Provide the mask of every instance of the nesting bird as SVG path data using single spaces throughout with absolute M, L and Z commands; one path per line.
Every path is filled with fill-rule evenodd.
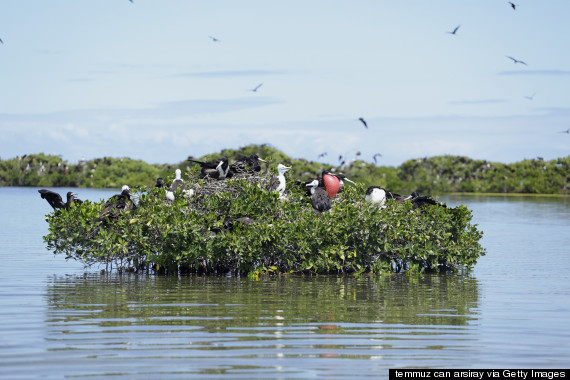
M 249 156 L 240 156 L 237 161 L 230 165 L 230 168 L 227 177 L 230 178 L 235 174 L 242 173 L 248 173 L 252 174 L 261 171 L 261 166 L 260 161 L 266 163 L 268 162 L 262 159 L 256 154 L 253 154 Z
M 187 189 L 185 184 L 181 177 L 181 170 L 176 168 L 175 173 L 175 178 L 172 183 L 170 187 L 166 191 L 166 198 L 171 201 L 175 201 L 175 191 L 179 190 L 187 197 L 191 197 L 194 193 L 193 189 Z
M 340 189 L 340 182 L 339 178 L 335 175 L 325 170 L 322 173 L 322 179 L 321 177 L 322 185 L 325 189 L 330 197 L 332 198 L 337 195 Z
M 366 191 L 365 197 L 365 201 L 368 201 L 381 207 L 384 207 L 388 192 L 384 189 L 378 186 L 370 186 Z
M 343 173 L 338 173 L 340 174 L 331 174 L 335 176 L 336 176 L 339 182 L 339 188 L 338 193 L 339 193 L 343 192 L 344 188 L 344 181 L 351 182 L 349 183 L 355 184 L 355 183 L 346 177 Z
M 187 160 L 191 162 L 198 163 L 201 167 L 201 171 L 200 175 L 202 178 L 207 177 L 218 179 L 225 179 L 229 171 L 229 159 L 225 156 L 223 156 L 219 159 L 208 161 L 203 162 L 190 159 Z
M 106 217 L 111 218 L 117 217 L 120 213 L 136 208 L 136 206 L 131 199 L 130 189 L 128 185 L 124 185 L 120 194 L 116 194 L 109 198 L 105 204 L 103 209 L 100 214 L 99 218 L 95 219 L 94 222 L 99 222 L 104 221 Z
M 271 182 L 269 190 L 279 192 L 281 198 L 284 194 L 286 186 L 286 182 L 284 174 L 288 171 L 292 169 L 291 167 L 288 167 L 282 164 L 279 164 L 277 169 L 278 171 L 278 175 Z
M 319 180 L 315 179 L 310 183 L 306 185 L 310 188 L 311 198 L 311 203 L 313 208 L 319 212 L 323 212 L 332 208 L 331 199 L 327 191 L 323 187 L 319 186 Z

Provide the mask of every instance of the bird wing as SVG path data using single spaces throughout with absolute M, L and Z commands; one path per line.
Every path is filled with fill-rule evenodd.
M 359 118 L 359 119 L 363 124 L 367 129 L 368 127 L 367 122 L 362 118 Z

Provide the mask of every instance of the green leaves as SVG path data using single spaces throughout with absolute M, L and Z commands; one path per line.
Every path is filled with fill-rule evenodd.
M 262 175 L 222 181 L 205 181 L 192 176 L 186 185 L 195 190 L 195 196 L 186 199 L 179 193 L 173 203 L 166 200 L 162 189 L 146 188 L 132 189 L 141 195 L 136 208 L 111 220 L 94 223 L 104 204 L 87 202 L 48 215 L 49 233 L 44 238 L 50 250 L 84 262 L 88 265 L 113 263 L 118 270 L 152 270 L 165 273 L 194 272 L 219 273 L 235 272 L 257 276 L 261 273 L 356 273 L 394 271 L 448 270 L 461 267 L 471 267 L 484 252 L 479 242 L 483 234 L 470 224 L 471 212 L 463 206 L 452 209 L 436 206 L 414 210 L 410 203 L 401 205 L 389 200 L 384 210 L 364 201 L 365 185 L 346 186 L 345 191 L 334 198 L 332 210 L 321 214 L 314 212 L 304 190 L 293 185 L 287 187 L 288 200 L 283 200 L 266 190 L 269 177 Z

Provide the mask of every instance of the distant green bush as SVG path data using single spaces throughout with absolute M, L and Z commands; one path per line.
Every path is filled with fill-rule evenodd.
M 220 181 L 203 181 L 190 174 L 189 186 L 195 190 L 195 195 L 188 199 L 179 195 L 172 204 L 166 202 L 164 189 L 140 187 L 138 207 L 102 224 L 94 222 L 103 207 L 103 202 L 75 204 L 68 210 L 60 210 L 46 216 L 50 231 L 44 238 L 49 249 L 68 258 L 80 260 L 88 264 L 112 264 L 118 270 L 153 271 L 173 273 L 186 272 L 259 274 L 265 272 L 288 273 L 353 273 L 395 271 L 446 271 L 464 267 L 471 268 L 485 251 L 479 243 L 482 233 L 471 223 L 471 212 L 464 206 L 453 208 L 432 206 L 414 210 L 411 204 L 400 205 L 390 200 L 384 209 L 364 201 L 365 185 L 347 186 L 345 191 L 334 199 L 333 209 L 320 215 L 312 209 L 309 198 L 300 187 L 288 185 L 287 200 L 280 199 L 277 194 L 265 190 L 270 178 L 266 175 Z
M 225 155 L 233 162 L 240 156 L 256 153 L 263 158 L 270 159 L 274 166 L 280 162 L 288 166 L 293 166 L 293 178 L 305 180 L 318 174 L 324 169 L 342 172 L 349 178 L 366 186 L 373 185 L 384 187 L 396 193 L 408 194 L 416 190 L 422 194 L 435 194 L 455 192 L 482 193 L 505 193 L 570 194 L 570 156 L 553 160 L 532 159 L 510 164 L 498 163 L 458 156 L 437 156 L 429 158 L 408 160 L 398 167 L 379 166 L 359 160 L 350 161 L 342 166 L 334 167 L 313 161 L 290 158 L 282 152 L 268 145 L 249 145 L 238 149 L 226 149 L 222 152 L 195 158 L 199 160 L 215 158 Z M 194 169 L 196 165 L 186 161 L 175 164 L 148 164 L 142 161 L 125 158 L 113 158 L 107 157 L 71 164 L 57 156 L 33 154 L 6 160 L 0 160 L 0 186 L 73 187 L 117 188 L 127 184 L 131 186 L 152 186 L 157 177 L 172 176 L 177 167 L 185 172 Z

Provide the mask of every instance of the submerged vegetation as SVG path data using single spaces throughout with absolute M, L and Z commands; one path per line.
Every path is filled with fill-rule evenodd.
M 537 158 L 510 164 L 498 163 L 458 156 L 434 156 L 436 157 L 408 160 L 398 167 L 380 166 L 358 160 L 347 160 L 344 165 L 334 168 L 337 172 L 342 171 L 351 179 L 365 185 L 378 185 L 403 194 L 415 191 L 429 194 L 451 192 L 484 193 L 523 193 L 546 194 L 568 194 L 570 190 L 570 156 L 547 161 Z M 33 154 L 0 161 L 0 186 L 75 187 L 118 188 L 125 184 L 132 186 L 151 186 L 158 177 L 168 177 L 179 167 L 184 173 L 194 166 L 188 160 L 175 164 L 149 164 L 139 160 L 105 157 L 71 164 L 58 156 L 39 154 Z M 237 150 L 229 149 L 199 158 L 204 159 L 216 158 L 225 155 L 232 161 L 241 155 L 248 155 L 256 153 L 261 157 L 270 158 L 275 163 L 281 162 L 288 166 L 293 166 L 295 177 L 307 177 L 326 169 L 332 169 L 330 165 L 304 159 L 294 159 L 287 156 L 282 152 L 267 145 L 250 145 Z
M 255 275 L 262 273 L 375 273 L 387 271 L 445 271 L 472 267 L 485 251 L 479 243 L 482 233 L 471 223 L 471 212 L 464 206 L 449 208 L 438 205 L 414 209 L 410 202 L 399 204 L 389 199 L 384 209 L 364 200 L 365 184 L 345 186 L 345 191 L 333 198 L 333 208 L 323 213 L 314 211 L 304 188 L 288 181 L 285 200 L 268 190 L 271 175 L 265 173 L 250 175 L 244 174 L 222 181 L 198 178 L 197 169 L 184 172 L 185 185 L 194 190 L 193 196 L 185 196 L 178 190 L 174 201 L 167 201 L 164 188 L 139 187 L 135 190 L 138 195 L 137 206 L 102 221 L 98 220 L 105 203 L 85 202 L 46 215 L 50 233 L 44 237 L 49 249 L 68 258 L 80 260 L 89 265 L 96 264 L 111 265 L 119 271 L 153 271 L 171 273 L 237 273 Z

